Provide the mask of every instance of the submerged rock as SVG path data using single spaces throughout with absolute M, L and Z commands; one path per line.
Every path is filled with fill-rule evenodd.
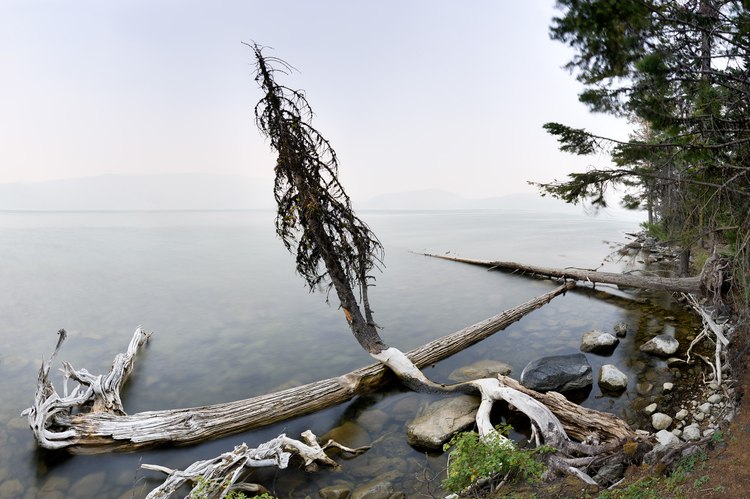
M 620 322 L 616 324 L 615 324 L 613 328 L 613 332 L 614 331 L 616 336 L 622 338 L 626 336 L 627 332 L 627 324 L 624 322 Z
M 597 330 L 593 330 L 582 335 L 580 350 L 584 352 L 588 352 L 606 355 L 611 354 L 619 343 L 619 339 L 611 334 Z
M 674 338 L 666 334 L 662 334 L 651 339 L 642 345 L 639 349 L 643 352 L 665 357 L 667 357 L 675 353 L 679 347 L 679 342 Z
M 389 472 L 379 476 L 371 481 L 364 484 L 360 485 L 352 492 L 351 499 L 388 499 L 396 492 L 392 482 L 399 477 L 395 472 Z
M 349 486 L 342 484 L 338 484 L 325 487 L 319 490 L 319 497 L 323 499 L 345 499 L 349 496 L 351 492 L 351 488 Z
M 593 384 L 592 368 L 584 354 L 575 354 L 545 357 L 529 362 L 521 374 L 520 383 L 528 388 L 538 391 L 554 391 L 563 392 L 586 388 Z
M 456 382 L 469 381 L 484 378 L 496 378 L 498 374 L 503 375 L 508 375 L 511 371 L 511 367 L 507 364 L 500 361 L 485 359 L 464 367 L 459 368 L 455 370 L 449 375 L 449 379 Z
M 448 441 L 453 434 L 474 424 L 476 412 L 480 402 L 479 396 L 463 395 L 453 398 L 440 400 L 429 405 L 423 414 L 416 418 L 407 425 L 407 440 L 409 444 L 417 447 L 442 450 L 442 445 Z
M 601 388 L 612 391 L 622 391 L 626 389 L 628 384 L 628 377 L 615 366 L 611 364 L 602 365 L 599 375 L 598 383 Z

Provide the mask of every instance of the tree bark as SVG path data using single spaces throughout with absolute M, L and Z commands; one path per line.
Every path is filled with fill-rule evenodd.
M 492 270 L 504 270 L 532 274 L 550 278 L 569 279 L 585 282 L 613 284 L 619 286 L 673 292 L 696 293 L 700 295 L 703 275 L 679 278 L 652 276 L 640 276 L 573 268 L 557 268 L 529 265 L 514 262 L 502 261 L 489 261 L 423 253 L 425 256 L 486 267 Z
M 380 363 L 367 366 L 344 375 L 269 394 L 233 402 L 193 408 L 142 412 L 130 415 L 104 406 L 98 412 L 86 412 L 85 407 L 94 400 L 96 391 L 89 384 L 90 380 L 66 364 L 65 377 L 77 380 L 80 386 L 69 395 L 59 396 L 48 377 L 51 364 L 61 345 L 61 340 L 52 356 L 41 366 L 34 405 L 25 411 L 39 446 L 50 449 L 66 449 L 73 453 L 93 454 L 115 451 L 130 451 L 160 445 L 189 445 L 257 428 L 313 412 L 345 402 L 355 396 L 371 392 L 382 386 L 390 379 L 388 368 Z M 406 357 L 418 368 L 438 362 L 499 331 L 573 287 L 573 283 L 567 283 L 523 304 L 406 353 Z M 128 370 L 116 370 L 127 375 L 132 367 L 135 353 L 149 336 L 140 327 L 135 333 L 126 358 Z M 107 385 L 112 397 L 119 400 L 119 391 L 126 379 L 113 380 Z M 112 371 L 104 379 L 111 378 Z

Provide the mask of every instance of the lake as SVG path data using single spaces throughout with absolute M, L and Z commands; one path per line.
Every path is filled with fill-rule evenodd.
M 51 353 L 61 327 L 69 336 L 57 359 L 99 374 L 107 371 L 115 354 L 125 349 L 137 325 L 155 333 L 140 355 L 122 398 L 127 412 L 195 406 L 234 400 L 345 373 L 372 362 L 353 339 L 334 298 L 328 306 L 325 293 L 311 293 L 294 271 L 294 259 L 275 236 L 271 211 L 224 212 L 0 212 L 0 305 L 3 320 L 0 336 L 0 497 L 142 497 L 161 480 L 158 474 L 138 470 L 140 462 L 183 469 L 195 460 L 211 458 L 243 441 L 253 446 L 284 432 L 295 438 L 308 427 L 320 437 L 336 427 L 346 445 L 376 444 L 365 455 L 342 461 L 343 471 L 308 474 L 298 469 L 256 472 L 253 478 L 283 497 L 317 497 L 317 489 L 337 482 L 354 486 L 393 471 L 396 483 L 409 497 L 438 487 L 447 456 L 411 448 L 405 441 L 404 425 L 437 396 L 410 393 L 397 387 L 308 416 L 192 447 L 95 456 L 77 456 L 39 450 L 20 412 L 32 403 L 40 361 Z M 429 252 L 483 259 L 510 260 L 539 265 L 626 270 L 643 266 L 639 259 L 612 255 L 627 233 L 638 231 L 639 219 L 513 210 L 455 212 L 360 212 L 386 248 L 385 267 L 370 295 L 384 341 L 405 351 L 506 310 L 554 288 L 556 283 L 420 256 L 413 252 Z M 646 379 L 656 382 L 665 364 L 638 352 L 638 339 L 665 331 L 687 336 L 695 324 L 667 295 L 648 293 L 627 294 L 611 287 L 567 293 L 490 338 L 424 371 L 431 379 L 445 382 L 454 369 L 487 358 L 509 363 L 516 377 L 528 362 L 540 356 L 578 352 L 581 334 L 592 329 L 611 331 L 614 324 L 624 320 L 632 331 L 609 358 L 588 354 L 595 375 L 602 364 L 613 363 L 630 376 L 631 389 L 619 396 L 603 395 L 596 385 L 582 404 L 630 418 L 637 418 L 635 384 Z M 52 381 L 62 379 L 53 367 Z

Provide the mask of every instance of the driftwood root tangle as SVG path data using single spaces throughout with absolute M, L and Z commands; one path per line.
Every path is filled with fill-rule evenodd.
M 194 492 L 199 491 L 202 498 L 222 498 L 233 490 L 258 493 L 268 492 L 262 485 L 240 482 L 246 475 L 249 469 L 267 467 L 287 468 L 291 457 L 295 455 L 303 459 L 306 470 L 315 472 L 319 464 L 339 468 L 338 464 L 325 453 L 326 448 L 336 448 L 351 456 L 365 452 L 369 447 L 351 449 L 331 440 L 321 447 L 314 433 L 308 429 L 302 435 L 302 441 L 289 438 L 283 434 L 254 448 L 250 448 L 244 443 L 214 458 L 195 462 L 183 471 L 175 470 L 158 465 L 142 464 L 140 468 L 166 473 L 168 476 L 162 484 L 147 495 L 147 499 L 167 499 L 185 484 L 191 485 Z
M 90 414 L 105 414 L 125 415 L 121 399 L 120 392 L 133 368 L 135 357 L 141 346 L 146 343 L 151 334 L 139 327 L 135 332 L 125 353 L 121 353 L 116 356 L 109 372 L 105 375 L 93 376 L 86 369 L 76 370 L 68 363 L 64 363 L 62 370 L 64 378 L 64 393 L 62 397 L 57 393 L 49 379 L 50 368 L 66 337 L 65 329 L 58 331 L 59 337 L 55 350 L 49 358 L 43 362 L 39 372 L 38 382 L 33 406 L 23 411 L 22 415 L 27 416 L 29 424 L 39 445 L 48 449 L 61 449 L 79 441 L 82 432 L 80 428 L 58 423 L 70 418 L 73 410 L 90 406 Z M 68 392 L 68 382 L 71 379 L 79 383 L 72 391 Z

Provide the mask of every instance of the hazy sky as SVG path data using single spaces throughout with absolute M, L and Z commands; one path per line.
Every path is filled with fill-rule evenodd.
M 300 71 L 282 82 L 305 91 L 317 115 L 313 124 L 329 138 L 341 159 L 341 178 L 353 198 L 366 198 L 379 193 L 420 189 L 445 189 L 471 197 L 486 197 L 530 190 L 525 180 L 551 180 L 598 159 L 579 159 L 557 151 L 556 142 L 540 128 L 545 121 L 559 121 L 624 137 L 626 125 L 606 116 L 590 115 L 576 99 L 581 86 L 561 67 L 571 56 L 567 48 L 548 38 L 548 25 L 555 12 L 553 0 L 440 1 L 436 0 L 317 1 L 65 0 L 0 0 L 0 183 L 57 179 L 115 173 L 217 172 L 271 178 L 274 158 L 254 126 L 253 106 L 261 95 L 253 78 L 252 52 L 239 42 L 252 41 L 275 48 L 265 53 L 285 59 Z

